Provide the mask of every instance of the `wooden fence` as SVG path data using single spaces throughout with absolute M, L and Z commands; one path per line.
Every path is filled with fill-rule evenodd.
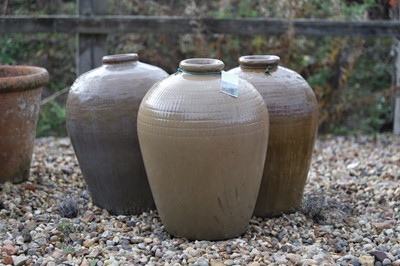
M 175 34 L 196 33 L 200 31 L 205 34 L 212 34 L 216 33 L 242 35 L 277 35 L 286 33 L 290 30 L 293 34 L 315 36 L 358 36 L 393 37 L 394 52 L 396 52 L 394 85 L 395 89 L 394 134 L 400 135 L 400 20 L 370 21 L 344 21 L 297 19 L 291 20 L 269 19 L 262 18 L 254 19 L 225 19 L 203 18 L 144 16 L 111 16 L 107 14 L 106 0 L 93 1 L 89 0 L 77 0 L 78 8 L 77 15 L 73 16 L 0 16 L 0 33 L 38 33 L 42 32 L 53 33 L 76 33 L 78 37 L 78 46 L 76 59 L 77 65 L 77 75 L 101 65 L 101 57 L 106 54 L 106 38 L 109 33 L 141 33 L 146 32 Z

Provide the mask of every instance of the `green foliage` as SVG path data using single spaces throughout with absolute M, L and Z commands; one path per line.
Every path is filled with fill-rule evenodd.
M 0 39 L 0 63 L 6 65 L 16 64 L 15 63 L 15 61 L 10 51 L 17 50 L 18 50 L 18 47 L 14 47 L 16 46 L 11 38 L 4 38 Z
M 170 73 L 175 72 L 179 61 L 191 57 L 211 57 L 223 59 L 227 69 L 236 67 L 238 56 L 250 54 L 275 54 L 281 57 L 281 65 L 289 67 L 299 73 L 309 82 L 317 97 L 320 111 L 320 133 L 348 134 L 371 133 L 383 130 L 391 130 L 393 102 L 388 89 L 391 85 L 391 63 L 388 58 L 392 39 L 386 38 L 371 39 L 352 37 L 310 37 L 293 35 L 289 28 L 286 34 L 275 36 L 243 36 L 216 34 L 210 34 L 204 25 L 193 24 L 194 33 L 175 36 L 167 34 L 154 34 L 150 32 L 138 34 L 110 34 L 108 38 L 109 54 L 139 52 L 141 61 L 160 66 Z M 299 18 L 366 20 L 371 9 L 378 7 L 379 0 L 325 0 L 291 0 L 285 1 L 267 0 L 263 1 L 239 0 L 214 1 L 184 0 L 168 1 L 110 0 L 110 11 L 115 15 L 151 15 L 182 16 L 200 18 L 205 16 L 217 18 L 276 18 L 289 20 Z M 4 34 L 0 40 L 0 64 L 27 64 L 41 66 L 49 70 L 50 80 L 44 91 L 44 97 L 72 84 L 76 77 L 74 73 L 76 42 L 75 35 L 61 34 Z M 9 3 L 5 14 L 12 15 L 76 14 L 76 0 L 53 1 L 41 0 L 16 0 Z M 64 97 L 60 97 L 42 106 L 37 131 L 38 136 L 55 135 L 66 135 L 64 124 L 65 122 Z
M 68 246 L 70 245 L 66 246 L 63 248 L 64 253 L 68 255 L 69 254 L 74 254 L 75 252 L 75 248 L 72 246 Z
M 216 7 L 214 7 L 218 10 L 213 10 L 213 9 L 208 12 L 208 16 L 212 17 L 221 18 L 255 18 L 260 16 L 257 6 L 259 5 L 258 1 L 246 0 L 240 0 L 242 1 L 238 1 L 236 5 L 232 5 L 229 1 L 224 3 L 218 3 Z
M 54 14 L 67 14 L 72 15 L 76 14 L 76 0 L 51 1 L 45 0 L 14 0 L 9 2 L 8 0 L 6 10 L 6 15 L 33 15 Z
M 67 237 L 70 233 L 74 233 L 76 230 L 73 225 L 70 221 L 63 220 L 57 225 L 61 233 L 65 234 Z
M 54 100 L 52 100 L 42 107 L 39 116 L 37 128 L 37 136 L 39 137 L 52 135 L 59 136 L 64 136 L 66 131 L 65 130 L 65 108 L 60 104 Z
M 345 2 L 341 2 L 341 10 L 344 17 L 345 18 L 347 18 L 359 20 L 368 19 L 366 12 L 368 10 L 377 6 L 377 1 L 373 0 L 364 0 L 359 3 L 355 2 L 349 4 Z

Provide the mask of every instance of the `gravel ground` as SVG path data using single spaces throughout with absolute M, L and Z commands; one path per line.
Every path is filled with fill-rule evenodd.
M 301 211 L 272 219 L 252 218 L 248 230 L 239 238 L 223 241 L 190 241 L 170 236 L 165 232 L 156 211 L 137 216 L 113 216 L 93 205 L 80 172 L 79 167 L 68 139 L 43 138 L 37 139 L 29 181 L 15 185 L 8 183 L 0 185 L 0 264 L 25 265 L 254 265 L 400 265 L 400 138 L 388 135 L 380 135 L 373 137 L 346 138 L 342 137 L 325 137 L 317 142 Z

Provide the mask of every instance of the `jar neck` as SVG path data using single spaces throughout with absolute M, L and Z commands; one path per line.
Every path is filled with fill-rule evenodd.
M 268 74 L 273 72 L 276 71 L 279 65 L 280 58 L 278 56 L 272 55 L 252 55 L 248 56 L 243 56 L 239 58 L 239 64 L 242 69 L 256 69 L 263 70 Z
M 131 53 L 127 54 L 123 54 L 107 55 L 102 58 L 102 61 L 103 65 L 114 65 L 127 63 L 132 62 L 137 62 L 139 57 L 138 58 L 138 54 L 134 53 Z
M 180 72 L 197 75 L 205 75 L 220 74 L 223 69 L 225 65 L 224 64 L 221 60 L 209 58 L 190 58 L 192 59 L 187 59 L 180 62 L 178 72 Z

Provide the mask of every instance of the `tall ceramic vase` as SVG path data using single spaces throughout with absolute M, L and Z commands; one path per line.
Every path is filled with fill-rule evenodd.
M 221 60 L 198 58 L 180 61 L 180 71 L 153 86 L 142 101 L 138 116 L 138 129 L 140 145 L 151 188 L 160 217 L 167 231 L 174 236 L 196 239 L 216 240 L 229 238 L 239 235 L 245 231 L 253 212 L 261 180 L 267 144 L 268 126 L 268 112 L 261 96 L 252 85 L 242 79 L 238 80 L 238 97 L 236 98 L 221 92 L 221 71 L 225 65 Z
M 36 133 L 36 126 L 38 118 L 42 91 L 42 87 L 48 82 L 48 72 L 42 68 L 30 66 L 0 66 L 0 183 L 8 182 L 18 183 L 28 179 L 32 155 Z
M 316 138 L 318 123 L 317 119 L 318 113 L 318 107 L 315 95 L 306 81 L 298 73 L 283 67 L 279 66 L 279 57 L 271 55 L 257 55 L 239 57 L 240 66 L 229 71 L 250 82 L 262 95 L 268 108 L 270 117 L 270 131 L 268 143 L 268 150 L 262 182 L 254 214 L 261 217 L 271 217 L 295 211 L 301 204 L 303 192 L 309 170 L 313 149 Z
M 66 115 L 67 129 L 82 172 L 94 203 L 114 214 L 136 214 L 155 208 L 154 203 L 148 183 L 138 142 L 136 123 L 138 110 L 141 100 L 152 85 L 167 76 L 166 72 L 157 67 L 139 62 L 137 54 L 120 54 L 103 57 L 102 66 L 81 75 L 74 83 L 68 95 L 66 106 Z

